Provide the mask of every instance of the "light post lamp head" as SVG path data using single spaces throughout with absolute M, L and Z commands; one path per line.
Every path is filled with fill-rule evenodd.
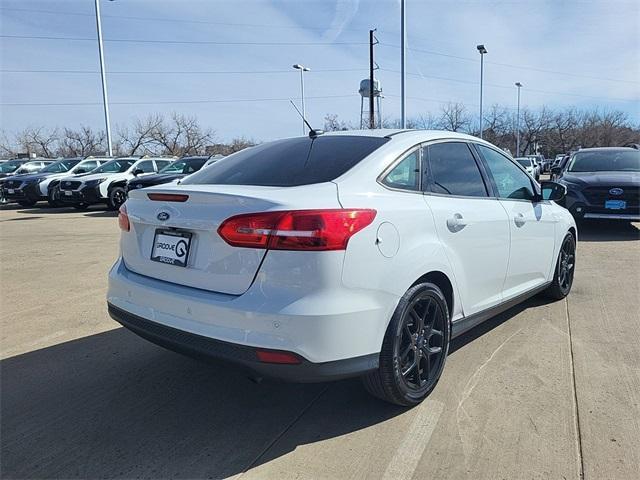
M 293 67 L 294 69 L 298 69 L 302 71 L 310 71 L 310 68 L 308 68 L 300 64 L 294 64 Z
M 521 88 L 523 86 L 520 82 L 516 82 L 515 85 L 516 87 Z
M 487 53 L 487 51 L 484 45 L 477 45 L 477 49 L 481 55 Z

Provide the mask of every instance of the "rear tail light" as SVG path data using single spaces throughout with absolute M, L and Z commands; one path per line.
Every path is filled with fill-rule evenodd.
M 148 193 L 148 198 L 153 201 L 181 202 L 185 202 L 189 199 L 189 195 L 181 194 L 177 194 L 155 193 Z
M 118 217 L 118 224 L 121 230 L 126 232 L 130 231 L 130 225 L 129 218 L 127 212 L 126 206 L 124 204 L 120 207 Z
M 218 229 L 218 233 L 228 244 L 238 247 L 279 250 L 304 250 L 321 251 L 346 249 L 349 239 L 356 233 L 372 223 L 376 215 L 376 211 L 371 209 L 329 209 L 327 210 L 303 210 L 266 212 L 238 215 L 225 220 Z
M 259 361 L 263 363 L 288 364 L 301 364 L 301 358 L 297 355 L 291 352 L 284 351 L 270 350 L 256 350 L 256 355 Z

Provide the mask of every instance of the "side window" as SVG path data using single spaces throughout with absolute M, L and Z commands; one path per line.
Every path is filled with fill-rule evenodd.
M 514 199 L 532 200 L 534 197 L 533 187 L 529 176 L 519 168 L 507 157 L 495 150 L 482 145 L 476 145 L 485 160 L 496 185 L 499 198 Z
M 416 191 L 420 191 L 420 161 L 419 148 L 410 153 L 392 168 L 392 170 L 386 175 L 382 181 L 383 184 L 393 188 Z
M 86 162 L 81 165 L 80 168 L 85 170 L 85 172 L 88 172 L 94 169 L 98 166 L 96 161 L 88 161 L 90 162 Z
M 155 172 L 154 165 L 153 161 L 149 160 L 145 161 L 143 161 L 139 163 L 136 167 L 136 169 L 141 169 L 144 173 L 148 173 Z
M 446 142 L 427 146 L 430 175 L 430 191 L 434 193 L 451 195 L 484 197 L 488 195 L 482 176 L 474 157 L 466 143 L 458 142 Z
M 163 168 L 167 165 L 173 162 L 169 161 L 170 160 L 156 160 L 157 170 L 159 170 Z

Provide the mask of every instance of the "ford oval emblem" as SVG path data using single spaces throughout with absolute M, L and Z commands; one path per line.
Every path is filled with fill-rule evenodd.
M 163 211 L 163 212 L 158 213 L 157 218 L 160 221 L 165 221 L 169 219 L 170 217 L 169 213 Z
M 613 188 L 609 190 L 609 193 L 612 195 L 618 196 L 623 194 L 624 193 L 623 189 L 619 188 Z

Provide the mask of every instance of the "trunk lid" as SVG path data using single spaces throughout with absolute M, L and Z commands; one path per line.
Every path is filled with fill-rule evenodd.
M 263 249 L 232 247 L 217 234 L 217 229 L 225 219 L 238 214 L 278 210 L 290 210 L 324 208 L 340 208 L 337 196 L 337 186 L 331 182 L 312 185 L 293 187 L 264 187 L 236 185 L 194 185 L 160 186 L 130 191 L 126 206 L 131 226 L 130 231 L 122 233 L 121 242 L 122 257 L 128 269 L 139 274 L 182 285 L 234 295 L 242 295 L 251 285 L 267 251 Z M 192 235 L 185 267 L 163 263 L 151 260 L 155 236 L 158 228 Z M 147 196 L 152 193 L 163 193 L 188 195 L 186 202 L 152 201 Z

